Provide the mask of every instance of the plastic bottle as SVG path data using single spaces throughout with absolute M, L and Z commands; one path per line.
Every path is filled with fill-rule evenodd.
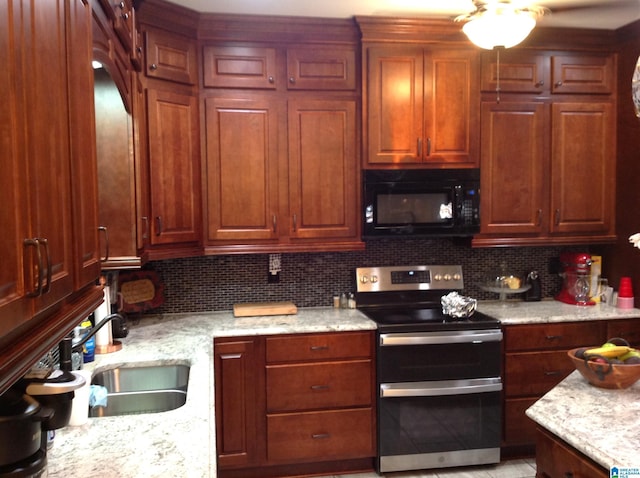
M 83 346 L 83 362 L 86 363 L 93 362 L 95 358 L 95 338 L 91 337 Z M 81 326 L 80 336 L 84 337 L 91 330 L 92 326 L 91 322 L 88 318 L 80 324 L 80 328 Z

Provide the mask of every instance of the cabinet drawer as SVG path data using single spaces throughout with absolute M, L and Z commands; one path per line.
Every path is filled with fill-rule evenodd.
M 551 349 L 570 349 L 575 347 L 595 345 L 599 344 L 605 340 L 605 324 L 601 321 L 588 321 L 578 323 L 574 322 L 570 323 L 544 324 L 508 326 L 504 328 L 505 336 L 505 351 Z
M 372 365 L 371 360 L 361 360 L 357 361 L 268 366 L 266 371 L 267 395 L 267 411 L 287 411 L 360 406 L 371 406 L 372 392 Z
M 560 351 L 506 354 L 505 365 L 505 393 L 507 397 L 514 396 L 541 395 L 547 392 L 572 372 L 575 368 L 564 350 Z
M 324 461 L 345 458 L 354 458 L 374 456 L 373 422 L 371 409 L 352 410 L 330 411 L 272 415 L 267 415 L 267 449 L 268 461 L 272 462 L 295 461 L 308 461 L 318 459 Z
M 341 359 L 348 358 L 368 358 L 372 356 L 373 336 L 372 332 L 342 332 L 336 333 L 308 334 L 304 335 L 269 337 L 266 342 L 266 357 L 267 363 Z
M 628 341 L 632 346 L 636 347 L 640 346 L 640 319 L 620 319 L 616 320 L 611 320 L 607 322 L 607 330 L 606 339 L 616 337 L 620 337 Z
M 605 56 L 580 54 L 576 55 L 567 55 L 555 56 L 551 57 L 552 71 L 552 93 L 606 94 L 612 94 L 615 82 L 615 63 L 613 57 L 609 55 Z
M 527 417 L 525 411 L 537 401 L 538 397 L 535 398 L 527 398 L 509 399 L 505 400 L 504 415 L 504 441 L 507 446 L 514 446 L 531 445 L 535 444 L 536 436 L 536 423 Z

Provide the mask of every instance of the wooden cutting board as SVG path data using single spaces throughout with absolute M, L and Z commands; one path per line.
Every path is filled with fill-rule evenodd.
M 288 315 L 297 314 L 297 307 L 291 302 L 287 301 L 285 302 L 270 302 L 234 304 L 233 311 L 235 317 L 267 316 L 276 315 Z

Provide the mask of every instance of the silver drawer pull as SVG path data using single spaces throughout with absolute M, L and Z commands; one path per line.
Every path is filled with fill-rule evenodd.
M 561 375 L 561 372 L 559 371 L 546 371 L 543 373 L 547 376 L 554 376 Z
M 326 433 L 321 433 L 323 434 L 313 434 L 310 436 L 314 439 L 327 439 L 331 437 L 330 434 Z
M 322 346 L 311 346 L 310 349 L 312 351 L 319 351 L 328 350 L 329 348 L 328 346 L 324 345 Z
M 563 336 L 561 335 L 547 335 L 546 338 L 548 340 L 558 340 L 563 338 Z
M 310 388 L 315 391 L 328 390 L 331 388 L 327 385 L 312 385 Z

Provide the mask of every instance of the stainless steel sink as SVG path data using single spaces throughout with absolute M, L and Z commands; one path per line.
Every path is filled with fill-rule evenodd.
M 107 390 L 107 407 L 98 406 L 90 409 L 89 416 L 94 417 L 100 417 L 163 412 L 176 409 L 184 405 L 186 401 L 190 366 L 180 364 L 168 364 L 166 365 L 121 367 L 97 372 L 92 379 L 91 384 L 104 386 Z

